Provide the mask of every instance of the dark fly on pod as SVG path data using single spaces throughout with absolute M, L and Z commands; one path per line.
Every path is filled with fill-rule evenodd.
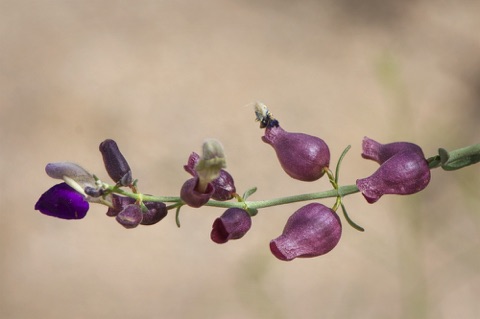
M 279 122 L 273 116 L 273 115 L 264 104 L 260 102 L 256 102 L 254 106 L 255 113 L 256 117 L 256 121 L 260 121 L 260 128 L 266 128 L 277 127 L 279 126 Z

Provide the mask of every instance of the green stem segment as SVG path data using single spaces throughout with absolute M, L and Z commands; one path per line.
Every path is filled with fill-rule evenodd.
M 234 207 L 237 208 L 243 208 L 247 207 L 251 209 L 256 209 L 287 204 L 298 202 L 320 199 L 327 198 L 335 198 L 339 196 L 345 196 L 359 192 L 358 188 L 354 185 L 349 185 L 345 186 L 339 186 L 338 191 L 334 189 L 328 191 L 313 193 L 296 195 L 273 199 L 268 200 L 236 202 L 226 201 L 219 201 L 211 200 L 204 205 L 206 206 L 228 208 Z M 181 203 L 180 197 L 168 196 L 155 196 L 129 192 L 122 189 L 116 188 L 113 192 L 126 196 L 134 198 L 138 200 L 157 202 L 168 202 Z

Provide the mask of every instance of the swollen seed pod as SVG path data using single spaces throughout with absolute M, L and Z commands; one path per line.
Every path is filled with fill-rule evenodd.
M 289 261 L 295 258 L 300 258 L 316 257 L 327 253 L 333 249 L 338 243 L 341 237 L 342 231 L 342 227 L 340 219 L 336 213 L 331 209 L 319 203 L 311 203 L 302 207 L 290 216 L 281 235 L 270 242 L 270 249 L 274 256 L 281 260 Z
M 283 169 L 291 177 L 303 181 L 313 181 L 317 180 L 324 175 L 324 168 L 329 167 L 330 153 L 327 144 L 320 138 L 302 133 L 289 133 L 279 126 L 274 126 L 265 128 L 265 133 L 262 139 L 265 143 L 270 144 L 274 149 L 278 159 Z
M 429 184 L 431 176 L 427 161 L 423 156 L 415 152 L 407 152 L 398 153 L 388 159 L 370 176 L 356 181 L 357 186 L 368 203 L 373 203 L 379 200 L 381 196 L 388 194 L 407 195 L 416 193 L 422 190 Z
M 128 186 L 132 184 L 132 174 L 128 163 L 125 158 L 120 151 L 115 141 L 110 139 L 107 139 L 100 144 L 99 149 L 102 154 L 104 165 L 108 174 L 113 180 L 123 186 Z
M 412 143 L 406 142 L 395 142 L 386 144 L 382 144 L 374 140 L 367 137 L 364 137 L 362 144 L 362 154 L 361 154 L 363 158 L 373 160 L 380 164 L 382 164 L 390 158 L 398 153 L 403 152 L 410 152 L 417 153 L 423 156 L 423 152 L 421 148 L 417 145 Z

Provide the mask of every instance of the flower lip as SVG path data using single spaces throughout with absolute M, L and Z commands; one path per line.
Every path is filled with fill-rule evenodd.
M 76 191 L 66 183 L 60 183 L 52 187 L 43 194 L 41 196 L 35 205 L 35 210 L 39 210 L 43 214 L 64 219 L 81 219 L 85 217 L 89 207 L 89 203 L 83 198 L 85 197 Z
M 202 206 L 208 202 L 215 190 L 214 186 L 210 183 L 208 183 L 205 191 L 203 192 L 198 191 L 197 188 L 199 182 L 199 178 L 200 177 L 196 176 L 188 180 L 184 183 L 180 191 L 180 196 L 183 201 L 189 206 L 197 208 Z

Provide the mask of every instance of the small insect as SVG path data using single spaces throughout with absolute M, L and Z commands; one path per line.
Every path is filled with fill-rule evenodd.
M 260 102 L 256 102 L 254 106 L 255 113 L 256 117 L 256 121 L 260 121 L 260 128 L 266 128 L 277 127 L 279 126 L 279 122 L 273 116 L 273 115 L 264 104 Z

